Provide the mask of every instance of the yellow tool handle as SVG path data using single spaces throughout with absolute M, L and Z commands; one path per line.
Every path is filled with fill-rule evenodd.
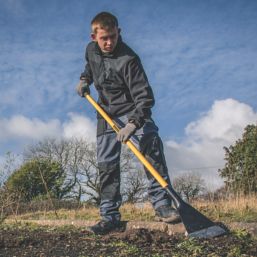
M 169 185 L 168 184 L 161 176 L 156 170 L 150 163 L 141 153 L 133 143 L 129 140 L 125 142 L 127 143 L 126 144 L 137 157 L 141 162 L 153 176 L 160 184 L 163 188 L 165 188 Z M 120 129 L 119 129 L 109 116 L 107 114 L 98 104 L 89 94 L 84 94 L 85 98 L 91 103 L 100 114 L 107 122 L 113 129 L 116 133 L 118 133 Z

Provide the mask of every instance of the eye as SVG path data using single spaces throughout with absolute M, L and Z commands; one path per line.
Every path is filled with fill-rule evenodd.
M 116 37 L 115 33 L 114 35 L 112 35 L 111 34 L 110 39 L 112 39 L 112 40 L 116 38 Z

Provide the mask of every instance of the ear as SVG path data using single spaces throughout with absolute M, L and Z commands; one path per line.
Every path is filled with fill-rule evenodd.
M 96 34 L 95 33 L 91 33 L 91 37 L 92 41 L 96 41 Z

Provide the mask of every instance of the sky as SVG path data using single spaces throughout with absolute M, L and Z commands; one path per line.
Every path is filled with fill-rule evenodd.
M 159 128 L 160 135 L 165 145 L 165 154 L 170 174 L 172 178 L 185 172 L 199 173 L 203 177 L 210 188 L 218 188 L 222 183 L 217 171 L 224 166 L 224 147 L 232 144 L 242 135 L 244 126 L 257 123 L 257 2 L 253 0 L 164 0 L 160 1 L 154 0 L 143 1 L 129 0 L 118 1 L 64 0 L 0 0 L 0 138 L 0 164 L 5 158 L 5 153 L 9 151 L 20 155 L 25 147 L 46 137 L 62 137 L 83 136 L 89 140 L 95 140 L 96 121 L 94 109 L 86 101 L 77 95 L 75 88 L 85 64 L 84 55 L 86 45 L 90 42 L 90 22 L 95 15 L 102 11 L 112 12 L 119 20 L 122 38 L 140 57 L 155 95 L 156 103 L 153 109 L 153 117 Z M 91 90 L 93 97 L 97 97 L 95 90 Z

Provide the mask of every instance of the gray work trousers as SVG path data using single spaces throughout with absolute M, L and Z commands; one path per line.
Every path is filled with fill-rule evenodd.
M 121 143 L 117 141 L 116 134 L 106 121 L 100 118 L 97 124 L 97 158 L 100 175 L 100 194 L 101 198 L 100 209 L 100 214 L 103 220 L 119 221 L 121 217 L 119 210 L 122 201 L 120 191 L 120 163 Z M 158 134 L 158 128 L 152 119 L 147 119 L 144 126 L 136 131 L 132 138 L 133 142 L 141 152 L 160 174 L 170 186 L 170 181 L 163 151 L 163 145 L 161 139 Z M 171 205 L 171 201 L 166 192 L 159 184 L 153 176 L 145 169 L 149 182 L 148 191 L 149 197 L 154 209 L 164 205 Z M 126 115 L 112 120 L 120 127 L 124 127 L 128 120 Z

